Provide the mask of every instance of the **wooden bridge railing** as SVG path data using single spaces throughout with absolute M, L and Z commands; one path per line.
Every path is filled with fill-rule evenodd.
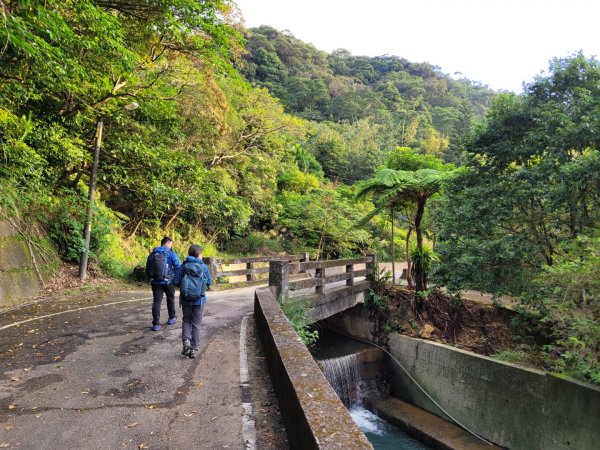
M 309 257 L 308 253 L 293 255 L 245 257 L 241 258 L 223 258 L 207 257 L 203 258 L 204 263 L 208 266 L 213 280 L 213 285 L 212 289 L 227 288 L 234 288 L 267 283 L 268 278 L 259 276 L 262 274 L 268 274 L 270 270 L 268 264 L 274 261 L 290 263 L 304 263 L 309 261 Z M 230 277 L 245 277 L 245 280 L 240 280 L 223 282 L 223 279 Z M 245 269 L 232 269 L 225 266 L 240 265 L 245 264 Z M 259 265 L 264 265 L 264 267 L 259 267 Z
M 293 262 L 282 260 L 270 262 L 269 285 L 275 287 L 276 296 L 280 302 L 288 298 L 290 291 L 299 291 L 314 288 L 314 294 L 318 296 L 324 293 L 326 285 L 345 280 L 346 287 L 354 287 L 357 278 L 364 277 L 371 284 L 376 267 L 376 258 L 373 254 L 362 258 L 318 261 Z M 315 272 L 313 277 L 294 280 L 290 278 L 293 274 L 309 272 L 313 268 Z M 328 270 L 344 267 L 345 271 L 327 275 Z M 365 264 L 365 269 L 355 270 L 355 266 Z

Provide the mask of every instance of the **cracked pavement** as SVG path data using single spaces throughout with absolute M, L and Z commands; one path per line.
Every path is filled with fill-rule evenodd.
M 199 358 L 191 359 L 181 357 L 181 311 L 178 307 L 178 323 L 166 326 L 166 301 L 163 302 L 160 331 L 151 331 L 151 294 L 148 290 L 85 296 L 67 301 L 43 302 L 0 314 L 0 327 L 11 326 L 0 331 L 0 444 L 3 448 L 88 449 L 181 449 L 188 448 L 211 449 L 243 449 L 239 363 L 239 330 L 243 315 L 252 312 L 254 287 L 209 293 L 202 326 Z M 276 404 L 255 333 L 249 333 L 249 364 L 255 376 L 251 381 L 251 388 L 261 405 Z M 258 441 L 270 447 L 261 435 L 260 430 L 278 443 L 272 448 L 286 448 L 285 435 L 277 407 L 259 409 L 263 416 L 255 418 L 260 425 Z M 10 325 L 27 319 L 63 311 L 62 313 L 16 326 Z

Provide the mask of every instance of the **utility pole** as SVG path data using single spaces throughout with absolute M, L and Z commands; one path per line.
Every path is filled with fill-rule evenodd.
M 84 246 L 80 261 L 79 274 L 80 279 L 85 280 L 87 277 L 87 269 L 89 254 L 89 250 L 91 234 L 91 229 L 93 214 L 97 176 L 99 161 L 99 157 L 102 139 L 103 125 L 103 120 L 98 120 L 95 138 L 95 150 L 89 190 L 89 202 L 87 208 L 86 222 L 84 228 Z

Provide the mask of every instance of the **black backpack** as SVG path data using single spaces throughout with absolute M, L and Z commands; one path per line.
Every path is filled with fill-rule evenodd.
M 183 265 L 182 270 L 182 279 L 180 285 L 180 293 L 183 300 L 192 301 L 197 299 L 205 295 L 207 283 L 207 279 L 201 263 L 197 262 L 189 262 L 185 261 Z
M 150 256 L 151 260 L 149 275 L 152 280 L 161 281 L 166 279 L 168 271 L 167 268 L 167 252 L 153 251 Z

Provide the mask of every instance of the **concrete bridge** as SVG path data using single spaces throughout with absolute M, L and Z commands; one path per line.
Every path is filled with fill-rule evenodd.
M 274 289 L 274 294 L 280 303 L 295 299 L 304 300 L 309 306 L 306 314 L 309 321 L 316 322 L 332 316 L 363 302 L 366 291 L 370 288 L 377 263 L 374 255 L 359 258 L 332 260 L 310 261 L 308 254 L 268 257 L 232 258 L 227 259 L 215 258 L 204 258 L 204 262 L 209 266 L 213 279 L 222 281 L 217 283 L 215 289 L 227 289 L 245 286 L 257 286 L 267 284 Z M 231 268 L 236 265 L 246 265 L 246 268 Z

